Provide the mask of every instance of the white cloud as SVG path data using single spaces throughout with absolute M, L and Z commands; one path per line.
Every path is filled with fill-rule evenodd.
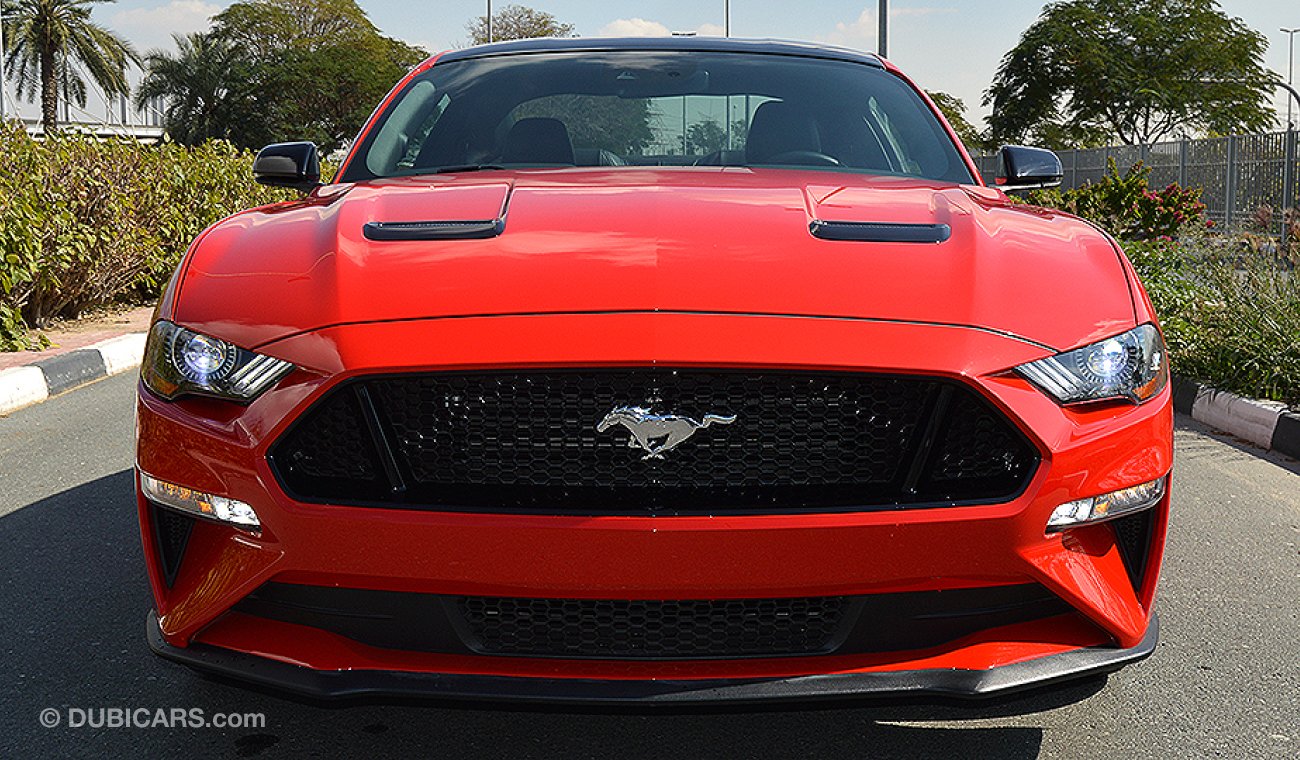
M 646 37 L 669 36 L 671 32 L 663 23 L 639 18 L 629 18 L 627 19 L 617 19 L 603 26 L 598 32 L 598 36 L 607 37 Z
M 171 0 L 167 3 L 145 8 L 135 8 L 118 12 L 112 15 L 110 25 L 133 43 L 142 52 L 158 47 L 173 48 L 171 35 L 206 31 L 211 25 L 210 18 L 222 10 L 222 6 L 197 0 Z
M 695 30 L 698 36 L 715 37 L 721 37 L 725 35 L 725 28 L 721 25 L 707 23 L 701 25 Z
M 834 44 L 856 47 L 875 47 L 877 35 L 877 14 L 875 8 L 867 7 L 862 10 L 856 20 L 849 22 L 838 22 L 832 32 L 821 37 L 821 41 L 830 42 Z M 889 15 L 891 19 L 929 16 L 956 12 L 956 8 L 940 7 L 904 7 L 900 8 L 891 8 Z

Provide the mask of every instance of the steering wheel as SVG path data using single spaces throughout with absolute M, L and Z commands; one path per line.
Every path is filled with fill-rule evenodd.
M 841 161 L 829 155 L 817 151 L 807 150 L 796 150 L 776 154 L 759 163 L 778 164 L 799 164 L 825 166 L 841 166 Z

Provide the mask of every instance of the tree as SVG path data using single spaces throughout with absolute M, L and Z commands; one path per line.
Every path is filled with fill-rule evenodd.
M 706 118 L 689 125 L 686 135 L 686 155 L 695 155 L 706 156 L 726 148 L 727 138 L 726 131 L 716 119 Z
M 527 7 L 513 4 L 492 15 L 492 41 L 548 37 L 574 37 L 574 25 L 558 21 L 554 15 Z M 487 16 L 479 16 L 469 23 L 466 28 L 470 35 L 472 44 L 484 44 L 489 41 Z
M 164 95 L 169 99 L 168 129 L 179 142 L 198 142 L 211 137 L 223 137 L 242 147 L 257 147 L 269 141 L 307 139 L 329 151 L 356 134 L 374 106 L 403 75 L 428 55 L 423 51 L 380 34 L 354 0 L 246 0 L 234 3 L 216 17 L 210 33 L 188 37 L 176 56 L 156 52 L 149 56 L 143 96 Z
M 252 85 L 252 59 L 244 50 L 224 40 L 208 34 L 172 35 L 178 51 L 175 55 L 162 51 L 153 51 L 145 59 L 146 74 L 136 93 L 137 107 L 154 98 L 164 98 L 164 127 L 171 138 L 179 143 L 192 146 L 213 138 L 224 139 L 240 145 L 251 145 L 265 142 L 268 136 L 263 111 L 257 107 L 256 93 Z
M 1217 133 L 1266 130 L 1275 120 L 1267 106 L 1271 76 L 1263 64 L 1267 38 L 1220 10 L 1217 0 L 1068 0 L 1051 3 L 1003 60 L 983 103 L 992 105 L 991 132 L 996 142 L 1018 142 L 1030 136 L 1056 135 L 1060 139 L 1095 140 L 1098 135 L 1112 136 L 1127 144 L 1150 144 L 1178 130 Z
M 985 146 L 986 140 L 965 117 L 966 107 L 964 101 L 957 97 L 944 92 L 931 91 L 927 93 L 956 133 L 958 137 L 968 149 L 977 149 Z
M 57 108 L 60 96 L 82 108 L 86 105 L 87 91 L 84 73 L 107 95 L 128 95 L 130 90 L 126 77 L 128 63 L 139 63 L 139 58 L 131 45 L 90 19 L 92 6 L 114 0 L 3 0 L 0 4 L 0 15 L 3 15 L 6 65 L 8 71 L 16 76 L 18 96 L 31 100 L 39 91 L 43 129 L 47 135 L 57 129 Z
M 244 49 L 257 60 L 273 59 L 287 49 L 317 47 L 379 36 L 378 30 L 354 0 L 245 0 L 233 4 L 213 18 L 214 31 L 233 46 Z
M 310 139 L 329 151 L 355 136 L 376 105 L 401 77 L 426 55 L 401 43 L 376 34 L 364 38 L 317 46 L 293 46 L 281 53 L 273 62 L 262 67 L 262 90 L 268 93 L 276 139 Z

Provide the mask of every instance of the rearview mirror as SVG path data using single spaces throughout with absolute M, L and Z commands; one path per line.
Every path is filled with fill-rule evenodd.
M 1003 146 L 998 153 L 998 168 L 995 181 L 998 186 L 1006 190 L 1030 190 L 1056 187 L 1061 184 L 1063 177 L 1063 167 L 1057 155 L 1049 150 L 1020 146 Z
M 310 142 L 277 143 L 264 147 L 258 154 L 253 165 L 253 174 L 256 182 L 270 186 L 293 188 L 305 193 L 310 191 L 320 184 L 320 167 L 318 150 L 315 144 Z

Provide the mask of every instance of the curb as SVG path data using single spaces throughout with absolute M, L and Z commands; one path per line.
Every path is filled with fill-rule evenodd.
M 1300 460 L 1300 414 L 1289 410 L 1285 404 L 1249 399 L 1175 376 L 1172 380 L 1175 410 L 1216 429 L 1247 441 L 1256 446 Z
M 139 332 L 126 334 L 30 364 L 0 371 L 0 415 L 47 400 L 52 397 L 103 378 L 131 370 L 139 366 L 142 360 L 147 333 Z

